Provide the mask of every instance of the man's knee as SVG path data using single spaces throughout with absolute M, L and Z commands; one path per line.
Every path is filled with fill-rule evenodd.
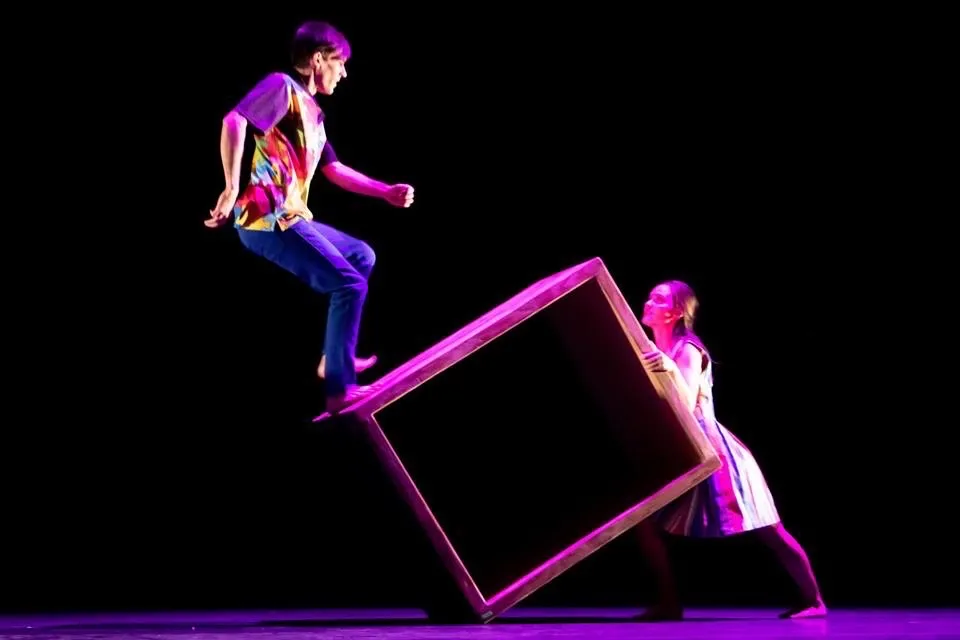
M 366 274 L 359 268 L 351 264 L 350 267 L 341 270 L 336 283 L 333 287 L 331 293 L 337 293 L 342 296 L 353 297 L 362 297 L 366 295 L 368 286 Z
M 376 261 L 376 254 L 370 245 L 361 241 L 357 249 L 358 270 L 367 275 L 372 271 Z
M 352 298 L 365 296 L 367 289 L 367 277 L 355 265 L 343 260 L 340 265 L 333 267 L 327 266 L 318 269 L 316 265 L 299 270 L 298 274 L 312 289 L 321 294 L 331 294 L 341 298 Z
M 355 277 L 347 279 L 344 284 L 337 290 L 343 295 L 353 298 L 365 298 L 368 288 L 367 281 L 363 274 L 357 272 Z

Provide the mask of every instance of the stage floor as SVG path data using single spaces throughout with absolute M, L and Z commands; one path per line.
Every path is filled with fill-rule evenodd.
M 675 623 L 636 623 L 629 620 L 635 609 L 537 609 L 517 607 L 488 625 L 452 626 L 431 626 L 420 610 L 338 610 L 150 613 L 138 614 L 0 615 L 0 637 L 36 640 L 108 640 L 124 638 L 159 640 L 308 640 L 332 638 L 445 639 L 473 638 L 538 640 L 548 638 L 602 638 L 612 640 L 631 638 L 701 640 L 773 640 L 793 638 L 853 638 L 867 640 L 922 638 L 926 640 L 960 638 L 960 609 L 833 610 L 827 619 L 797 621 L 776 619 L 777 610 L 751 609 L 690 609 L 687 621 Z

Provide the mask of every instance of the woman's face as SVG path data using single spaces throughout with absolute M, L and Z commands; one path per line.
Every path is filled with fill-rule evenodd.
M 679 316 L 673 305 L 673 295 L 669 286 L 665 284 L 661 284 L 654 288 L 650 293 L 649 297 L 644 306 L 641 322 L 645 325 L 651 328 L 666 326 L 673 324 Z

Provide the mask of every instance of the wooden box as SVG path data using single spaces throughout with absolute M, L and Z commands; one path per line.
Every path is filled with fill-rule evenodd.
M 709 476 L 721 463 L 669 377 L 646 373 L 638 356 L 651 344 L 599 257 L 537 282 L 374 383 L 377 390 L 336 417 L 356 423 L 366 434 L 385 470 L 413 512 L 457 586 L 463 609 L 478 621 L 491 620 Z

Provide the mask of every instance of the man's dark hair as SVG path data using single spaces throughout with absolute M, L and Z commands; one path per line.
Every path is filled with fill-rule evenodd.
M 350 46 L 345 36 L 330 24 L 322 21 L 310 21 L 301 25 L 297 30 L 291 46 L 291 57 L 293 64 L 297 67 L 306 65 L 311 57 L 318 51 L 326 56 L 334 52 L 339 52 L 346 58 L 350 58 Z

